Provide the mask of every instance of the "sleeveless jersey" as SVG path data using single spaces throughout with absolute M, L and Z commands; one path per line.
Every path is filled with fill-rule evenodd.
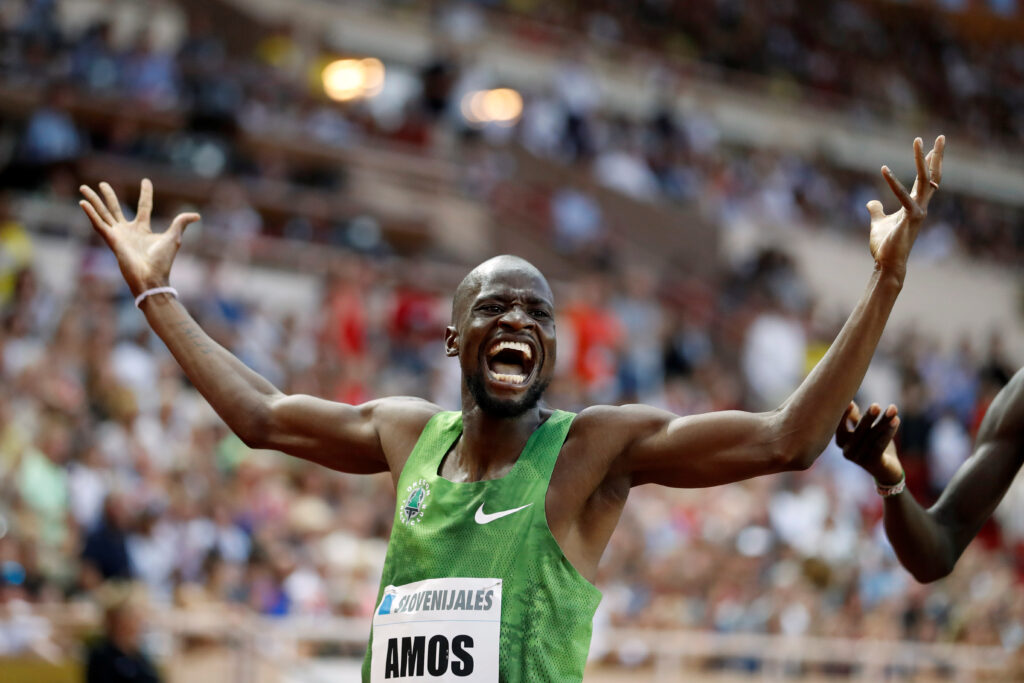
M 400 475 L 395 517 L 376 605 L 374 626 L 363 667 L 363 683 L 371 682 L 371 658 L 388 658 L 386 675 L 383 662 L 373 661 L 373 680 L 458 681 L 473 664 L 464 657 L 481 655 L 427 633 L 429 651 L 424 652 L 424 641 L 419 641 L 419 651 L 408 649 L 417 644 L 413 638 L 390 638 L 378 616 L 391 611 L 394 588 L 430 579 L 458 577 L 500 580 L 500 628 L 495 638 L 497 680 L 501 683 L 536 683 L 581 681 L 592 631 L 592 619 L 602 594 L 568 562 L 547 525 L 545 499 L 552 471 L 575 414 L 557 410 L 531 436 L 512 469 L 501 479 L 462 483 L 449 482 L 438 474 L 441 462 L 463 431 L 461 412 L 440 412 L 429 420 Z M 434 591 L 433 607 L 451 607 L 455 591 Z M 490 596 L 483 603 L 477 590 L 476 608 L 490 607 Z M 473 591 L 469 591 L 468 606 L 473 608 Z M 426 669 L 418 662 L 427 659 Z

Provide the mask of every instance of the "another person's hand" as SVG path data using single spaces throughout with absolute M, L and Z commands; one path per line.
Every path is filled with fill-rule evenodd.
M 867 206 L 871 219 L 869 245 L 877 266 L 882 270 L 894 274 L 902 282 L 906 272 L 907 259 L 927 212 L 927 208 L 931 198 L 941 182 L 945 137 L 940 135 L 936 140 L 933 149 L 925 156 L 921 137 L 914 140 L 914 150 L 917 174 L 912 190 L 908 192 L 887 166 L 882 166 L 882 174 L 902 206 L 892 214 L 886 214 L 879 200 L 868 201 Z
M 902 479 L 904 472 L 897 454 L 893 438 L 900 424 L 897 407 L 891 404 L 883 414 L 878 404 L 872 404 L 863 416 L 856 402 L 851 402 L 844 414 L 836 430 L 836 443 L 843 451 L 844 457 L 862 467 L 874 477 L 877 483 L 887 487 L 895 485 Z
M 181 242 L 182 235 L 186 226 L 200 218 L 198 213 L 183 213 L 176 216 L 167 230 L 158 234 L 152 232 L 150 226 L 153 190 L 151 182 L 143 178 L 135 220 L 128 221 L 122 213 L 119 201 L 109 184 L 102 182 L 98 185 L 103 199 L 89 187 L 84 185 L 79 188 L 85 198 L 78 203 L 88 216 L 94 227 L 115 254 L 122 273 L 133 294 L 137 295 L 146 290 L 168 285 L 170 269 Z

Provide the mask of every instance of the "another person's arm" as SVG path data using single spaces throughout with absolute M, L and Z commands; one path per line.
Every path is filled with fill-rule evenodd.
M 1024 462 L 1024 370 L 1020 370 L 992 401 L 980 426 L 972 455 L 958 470 L 933 506 L 925 511 L 907 491 L 884 498 L 884 522 L 886 532 L 901 563 L 920 582 L 930 582 L 948 575 L 964 550 L 999 504 Z M 899 424 L 896 408 L 892 406 L 879 418 L 876 405 L 863 417 L 856 404 L 852 404 L 836 431 L 836 438 L 846 457 L 866 470 L 883 486 L 897 485 L 904 476 L 892 439 Z
M 836 422 L 859 387 L 904 280 L 909 253 L 923 222 L 929 202 L 941 178 L 944 138 L 940 136 L 926 158 L 920 138 L 914 144 L 917 177 L 912 192 L 908 192 L 886 166 L 881 172 L 902 206 L 895 212 L 886 216 L 879 201 L 868 202 L 871 217 L 870 248 L 876 264 L 864 294 L 824 358 L 782 406 L 765 414 L 731 411 L 683 417 L 646 406 L 607 409 L 627 441 L 618 460 L 612 467 L 612 475 L 627 474 L 632 484 L 655 483 L 679 487 L 710 486 L 775 472 L 809 467 L 829 442 Z
M 249 446 L 280 450 L 345 472 L 368 473 L 383 471 L 389 468 L 378 426 L 407 412 L 413 400 L 383 399 L 354 407 L 303 395 L 285 395 L 208 336 L 177 299 L 168 294 L 155 294 L 146 298 L 140 305 L 152 329 L 164 342 L 192 383 L 233 431 Z M 194 213 L 179 214 L 164 233 L 154 234 L 150 228 L 153 188 L 148 179 L 143 179 L 136 218 L 128 222 L 112 189 L 105 182 L 98 185 L 103 198 L 86 185 L 80 188 L 85 199 L 79 203 L 115 255 L 123 275 L 134 296 L 169 283 L 170 270 L 185 228 L 200 217 Z

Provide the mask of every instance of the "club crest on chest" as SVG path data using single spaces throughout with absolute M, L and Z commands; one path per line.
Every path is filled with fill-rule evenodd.
M 427 500 L 430 494 L 430 488 L 428 483 L 423 478 L 406 487 L 407 495 L 399 515 L 402 523 L 412 526 L 420 522 L 427 507 Z

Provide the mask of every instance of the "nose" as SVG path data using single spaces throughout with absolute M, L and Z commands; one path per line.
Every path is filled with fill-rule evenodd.
M 528 315 L 522 307 L 516 306 L 512 306 L 501 318 L 499 322 L 502 327 L 515 330 L 531 327 L 534 321 L 532 317 Z

